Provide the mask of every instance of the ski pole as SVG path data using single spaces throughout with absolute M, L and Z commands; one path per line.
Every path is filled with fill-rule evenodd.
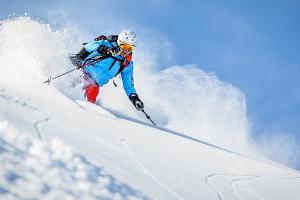
M 86 62 L 89 60 L 87 60 L 81 65 L 80 65 L 73 69 L 68 71 L 53 78 L 50 76 L 47 81 L 43 82 L 45 83 L 49 83 L 47 84 L 49 85 L 51 81 L 55 79 L 65 75 L 71 72 L 79 69 L 87 65 L 87 64 L 91 64 Z
M 51 81 L 65 75 L 69 73 L 78 69 L 78 67 L 75 68 L 64 73 L 54 77 L 52 78 L 50 75 L 48 79 L 46 79 L 48 80 L 43 83 L 48 83 L 48 85 L 49 85 Z
M 147 119 L 149 119 L 154 126 L 157 127 L 157 126 L 150 117 L 144 110 L 141 110 L 145 115 Z
M 83 64 L 79 65 L 75 68 L 62 74 L 57 76 L 53 78 L 50 76 L 47 81 L 43 82 L 45 83 L 49 83 L 47 84 L 49 85 L 51 81 L 62 76 L 64 76 L 64 75 L 76 70 L 77 70 L 84 67 L 88 65 L 92 65 L 98 61 L 102 60 L 103 59 L 107 58 L 107 55 L 103 55 L 105 56 L 98 56 L 100 57 L 93 59 L 95 58 L 90 58 L 86 60 Z M 87 62 L 89 61 L 91 60 L 91 62 Z

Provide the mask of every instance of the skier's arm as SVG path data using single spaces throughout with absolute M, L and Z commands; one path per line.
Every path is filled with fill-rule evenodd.
M 139 98 L 134 87 L 133 72 L 133 62 L 130 62 L 130 65 L 124 69 L 125 70 L 121 73 L 123 84 L 124 89 L 126 93 L 130 100 L 133 104 L 137 110 L 143 110 L 144 106 L 142 101 Z
M 130 62 L 129 66 L 124 69 L 121 73 L 122 80 L 123 84 L 123 87 L 127 95 L 128 96 L 133 93 L 136 93 L 136 90 L 134 86 L 133 71 L 133 64 L 134 63 Z

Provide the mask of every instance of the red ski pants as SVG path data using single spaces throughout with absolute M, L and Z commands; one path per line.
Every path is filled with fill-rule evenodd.
M 87 100 L 88 101 L 92 103 L 95 103 L 98 95 L 99 93 L 99 85 L 92 80 L 85 74 L 83 78 L 84 80 L 84 86 L 83 88 L 85 92 L 84 95 Z
M 99 93 L 99 86 L 96 84 L 90 84 L 86 86 L 85 87 L 85 96 L 87 100 L 88 101 L 92 103 L 95 103 L 98 95 Z

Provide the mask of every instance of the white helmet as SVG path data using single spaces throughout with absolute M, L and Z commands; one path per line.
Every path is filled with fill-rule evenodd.
M 117 39 L 118 44 L 123 43 L 130 44 L 128 45 L 136 46 L 137 41 L 137 37 L 135 33 L 133 31 L 127 30 L 123 30 L 118 36 L 118 41 Z

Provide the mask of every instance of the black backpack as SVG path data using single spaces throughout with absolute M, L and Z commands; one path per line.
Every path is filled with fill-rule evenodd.
M 107 40 L 112 43 L 116 43 L 117 45 L 118 35 L 110 35 L 108 36 L 102 35 L 99 36 L 94 39 L 94 41 L 105 40 Z M 82 45 L 88 44 L 86 43 L 82 43 Z

